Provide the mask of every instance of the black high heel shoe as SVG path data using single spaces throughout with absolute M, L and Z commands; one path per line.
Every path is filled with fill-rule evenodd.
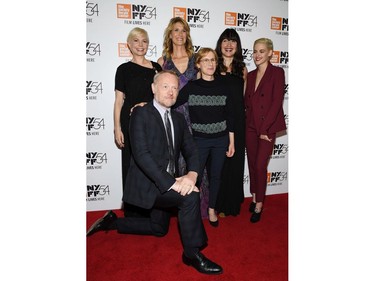
M 249 212 L 254 213 L 256 205 L 256 203 L 255 202 L 251 202 L 249 208 Z
M 261 217 L 261 214 L 263 210 L 263 208 L 259 211 L 256 207 L 254 211 L 255 212 L 253 212 L 251 217 L 250 220 L 252 223 L 255 223 L 259 221 Z
M 209 212 L 207 208 L 208 220 L 211 226 L 216 227 L 218 227 L 219 223 L 218 219 L 215 221 L 211 221 L 209 217 Z

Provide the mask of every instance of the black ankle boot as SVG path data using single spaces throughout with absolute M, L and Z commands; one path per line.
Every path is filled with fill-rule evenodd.
M 261 217 L 262 210 L 259 211 L 258 209 L 255 209 L 254 212 L 253 212 L 251 217 L 250 220 L 253 223 L 255 223 L 259 221 Z
M 249 208 L 249 212 L 254 213 L 255 207 L 256 207 L 256 203 L 255 202 L 251 202 Z

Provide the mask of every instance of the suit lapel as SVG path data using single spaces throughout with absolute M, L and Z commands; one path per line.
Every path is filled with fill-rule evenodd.
M 165 132 L 165 128 L 164 123 L 161 116 L 159 112 L 154 106 L 152 103 L 152 101 L 145 106 L 149 106 L 149 109 L 151 113 L 155 119 L 156 120 L 157 120 L 158 125 L 163 132 Z M 165 136 L 166 138 L 166 134 L 164 134 Z
M 269 62 L 268 65 L 264 74 L 262 78 L 259 83 L 259 84 L 255 92 L 254 91 L 254 95 L 255 93 L 259 92 L 259 91 L 262 87 L 265 82 L 263 81 L 268 81 L 270 76 L 271 76 L 272 70 L 272 66 Z M 255 76 L 254 81 L 257 79 L 256 78 L 256 73 Z M 255 81 L 254 83 L 254 87 L 255 85 Z

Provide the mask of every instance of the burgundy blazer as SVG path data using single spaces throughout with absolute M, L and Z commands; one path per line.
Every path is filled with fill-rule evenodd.
M 254 70 L 248 73 L 247 78 L 247 85 L 245 95 L 246 119 L 246 125 L 247 129 L 257 130 L 256 131 L 258 135 L 262 134 L 266 135 L 279 132 L 286 129 L 286 125 L 284 117 L 283 106 L 284 95 L 285 77 L 284 71 L 282 68 L 274 66 L 269 62 L 265 72 L 265 73 L 260 82 L 256 91 L 255 90 L 255 85 L 257 69 Z

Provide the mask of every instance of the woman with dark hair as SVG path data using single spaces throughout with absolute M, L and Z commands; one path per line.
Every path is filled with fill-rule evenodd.
M 218 55 L 218 66 L 216 71 L 224 80 L 228 86 L 233 103 L 233 108 L 235 141 L 234 142 L 236 152 L 233 157 L 227 157 L 223 166 L 221 185 L 216 204 L 216 208 L 220 215 L 238 215 L 240 212 L 241 204 L 244 199 L 244 189 L 243 185 L 245 156 L 245 119 L 244 92 L 246 85 L 246 77 L 248 72 L 243 59 L 241 41 L 239 35 L 235 29 L 227 28 L 221 34 L 217 42 L 215 51 Z

